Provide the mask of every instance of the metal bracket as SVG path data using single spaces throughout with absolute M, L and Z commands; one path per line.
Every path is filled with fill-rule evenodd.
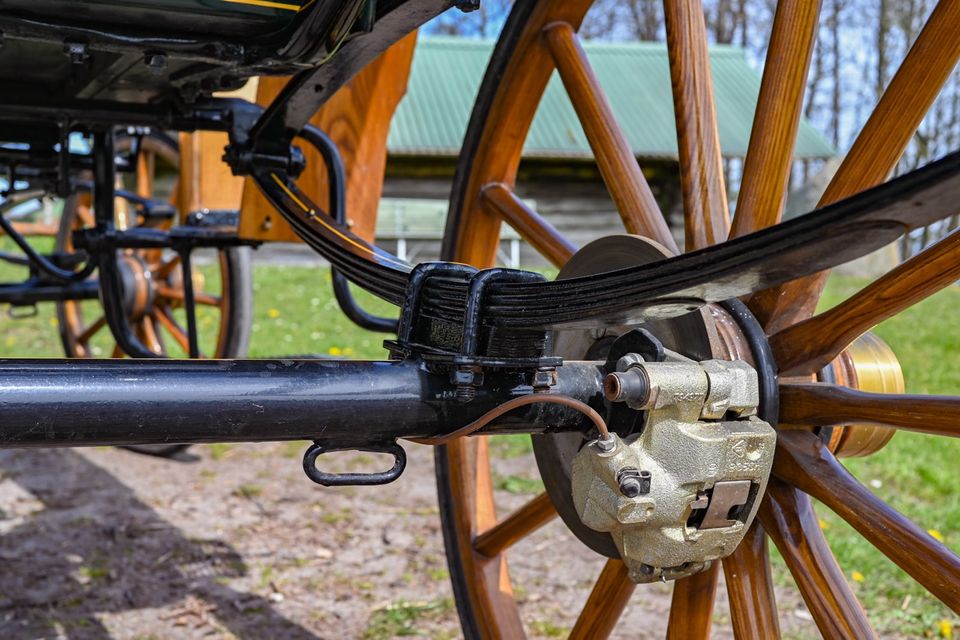
M 324 446 L 316 440 L 305 452 L 303 463 L 304 472 L 313 482 L 326 486 L 369 486 L 387 484 L 399 478 L 406 466 L 406 457 L 405 450 L 395 442 L 379 444 L 368 444 L 353 446 Z M 316 466 L 316 462 L 319 456 L 330 452 L 347 450 L 354 451 L 380 453 L 386 453 L 394 456 L 394 464 L 389 470 L 373 473 L 332 473 L 319 470 Z

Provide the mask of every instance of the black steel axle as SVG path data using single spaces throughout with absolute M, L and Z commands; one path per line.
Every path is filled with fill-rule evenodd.
M 488 375 L 471 402 L 460 402 L 449 376 L 431 373 L 420 363 L 412 361 L 259 360 L 10 360 L 0 360 L 0 447 L 35 447 L 300 440 L 314 440 L 327 447 L 362 446 L 405 438 L 427 438 L 447 434 L 467 424 L 508 399 L 533 391 L 509 374 Z M 589 430 L 589 421 L 575 411 L 551 404 L 538 404 L 511 413 L 484 428 L 481 433 Z M 599 406 L 601 402 L 601 363 L 569 362 L 559 368 L 558 382 L 550 391 Z
M 71 300 L 86 300 L 97 299 L 99 290 L 97 281 L 93 280 L 71 283 L 51 283 L 38 279 L 30 279 L 20 283 L 6 283 L 0 284 L 0 304 L 9 304 L 13 306 L 29 306 L 44 302 L 61 302 Z

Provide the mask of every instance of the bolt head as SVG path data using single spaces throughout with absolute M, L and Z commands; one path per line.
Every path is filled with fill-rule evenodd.
M 146 66 L 153 72 L 161 72 L 167 65 L 167 58 L 166 54 L 157 52 L 149 52 L 145 54 L 144 61 Z
M 616 440 L 612 435 L 606 438 L 601 438 L 596 441 L 596 447 L 601 451 L 606 453 L 614 450 L 616 446 Z
M 458 370 L 454 372 L 454 378 L 453 383 L 460 385 L 471 385 L 474 381 L 475 375 L 473 371 L 467 370 Z
M 86 45 L 82 43 L 73 42 L 65 43 L 64 50 L 72 64 L 84 64 L 89 57 Z
M 557 373 L 555 369 L 551 369 L 549 370 L 538 370 L 533 375 L 531 386 L 537 388 L 554 386 L 557 382 Z
M 639 480 L 637 478 L 629 477 L 622 480 L 619 485 L 620 491 L 623 495 L 629 498 L 634 498 L 640 495 L 641 488 Z
M 631 467 L 625 467 L 618 472 L 617 477 L 618 486 L 621 494 L 629 498 L 634 498 L 639 496 L 649 494 L 651 486 L 651 473 L 646 470 L 641 470 Z

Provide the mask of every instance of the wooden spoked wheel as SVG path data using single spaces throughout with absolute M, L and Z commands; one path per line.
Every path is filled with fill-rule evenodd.
M 129 321 L 140 341 L 159 356 L 187 357 L 189 350 L 188 336 L 182 316 L 185 300 L 180 256 L 172 250 L 125 250 L 118 260 L 122 272 Z M 196 251 L 197 255 L 208 254 L 213 268 L 205 268 L 194 259 L 193 276 L 201 357 L 231 358 L 245 355 L 253 315 L 249 248 L 230 248 L 217 251 L 208 250 Z M 118 137 L 117 144 L 118 153 L 129 152 L 132 145 L 139 144 L 135 172 L 121 176 L 119 186 L 141 197 L 169 200 L 175 187 L 179 157 L 177 143 L 165 135 L 153 133 L 138 138 Z M 111 339 L 102 310 L 78 301 L 66 301 L 56 305 L 62 342 L 68 357 L 124 356 L 122 349 Z M 57 251 L 71 251 L 73 231 L 94 225 L 90 194 L 81 192 L 65 201 L 57 239 Z M 174 218 L 139 219 L 132 204 L 119 196 L 116 200 L 116 224 L 121 230 L 137 224 L 166 230 L 178 222 Z
M 733 629 L 738 639 L 780 636 L 768 555 L 767 538 L 775 543 L 824 637 L 873 637 L 869 621 L 833 557 L 812 507 L 811 496 L 831 509 L 947 606 L 960 613 L 960 558 L 870 492 L 837 461 L 838 439 L 826 427 L 870 423 L 866 429 L 903 429 L 948 436 L 959 436 L 960 399 L 879 393 L 850 388 L 856 376 L 835 376 L 832 384 L 820 373 L 870 328 L 960 278 L 960 234 L 954 233 L 828 312 L 812 316 L 827 274 L 801 279 L 755 297 L 749 305 L 766 330 L 780 371 L 780 423 L 774 475 L 762 502 L 759 519 L 735 553 L 704 572 L 675 582 L 667 635 L 677 638 L 705 638 L 710 632 L 716 585 L 721 565 L 725 575 Z M 603 177 L 629 233 L 645 236 L 676 252 L 677 246 L 578 42 L 576 31 L 591 3 L 587 0 L 540 0 L 515 4 L 493 55 L 466 136 L 452 196 L 443 257 L 487 268 L 494 263 L 501 223 L 506 221 L 557 267 L 565 264 L 577 248 L 512 193 L 523 144 L 549 77 L 556 68 L 576 110 Z M 678 138 L 687 251 L 779 223 L 818 18 L 819 2 L 783 0 L 778 5 L 735 217 L 730 220 L 714 109 L 702 6 L 695 0 L 665 0 L 666 28 Z M 472 437 L 437 450 L 438 491 L 450 570 L 464 632 L 469 637 L 523 637 L 526 630 L 509 576 L 508 550 L 558 515 L 546 493 L 510 514 L 497 514 L 487 441 Z M 960 56 L 960 3 L 940 2 L 828 187 L 822 203 L 833 202 L 885 181 Z M 635 589 L 621 560 L 600 558 L 605 563 L 571 632 L 574 638 L 602 638 L 612 634 Z M 881 436 L 856 445 L 859 456 L 882 446 Z M 561 560 L 544 551 L 544 573 Z M 897 390 L 892 386 L 871 387 L 874 391 Z

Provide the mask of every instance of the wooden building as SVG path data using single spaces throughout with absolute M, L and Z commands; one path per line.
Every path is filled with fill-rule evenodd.
M 384 189 L 378 216 L 377 243 L 414 261 L 437 258 L 452 180 L 463 137 L 483 74 L 493 48 L 494 41 L 446 37 L 419 37 L 406 92 L 396 111 L 390 129 Z M 547 89 L 527 140 L 516 192 L 579 246 L 597 237 L 622 232 L 622 225 L 594 162 L 591 150 L 562 84 L 555 73 Z M 584 48 L 649 183 L 682 246 L 682 216 L 675 127 L 666 46 L 659 43 L 584 43 Z M 748 147 L 760 81 L 759 72 L 751 67 L 741 49 L 715 45 L 710 51 L 721 147 L 734 172 Z M 798 161 L 822 161 L 834 155 L 834 148 L 805 120 L 800 126 L 795 155 Z M 504 224 L 501 261 L 509 266 L 542 264 L 537 255 Z M 276 259 L 303 260 L 308 250 L 281 252 L 268 246 L 260 251 Z

